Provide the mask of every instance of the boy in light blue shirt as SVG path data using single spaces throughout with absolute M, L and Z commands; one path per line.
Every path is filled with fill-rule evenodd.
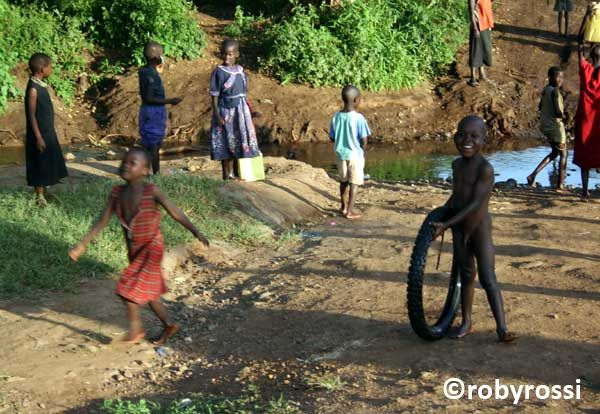
M 355 219 L 360 218 L 359 214 L 354 213 L 353 209 L 358 187 L 364 183 L 364 170 L 365 162 L 364 151 L 366 147 L 368 138 L 371 134 L 367 121 L 362 114 L 356 112 L 361 100 L 360 90 L 352 85 L 346 85 L 342 91 L 342 97 L 344 104 L 343 110 L 335 113 L 330 125 L 330 138 L 334 144 L 339 174 L 341 205 L 340 213 L 348 219 Z

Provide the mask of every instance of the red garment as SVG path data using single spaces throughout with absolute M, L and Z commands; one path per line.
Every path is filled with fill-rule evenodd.
M 164 243 L 160 228 L 161 215 L 153 196 L 155 184 L 145 184 L 143 194 L 138 207 L 138 211 L 128 224 L 124 219 L 121 208 L 120 197 L 123 187 L 119 186 L 114 187 L 111 195 L 116 214 L 121 223 L 128 241 L 128 255 L 130 264 L 123 272 L 116 289 L 116 293 L 129 301 L 142 305 L 157 299 L 167 291 L 163 277 L 161 265 L 164 249 Z
M 600 81 L 598 73 L 594 74 L 594 66 L 584 58 L 580 65 L 580 92 L 578 105 L 575 120 L 575 130 L 574 163 L 583 169 L 600 168 Z
M 492 6 L 492 0 L 477 0 L 477 10 L 479 30 L 482 31 L 494 28 L 494 22 Z

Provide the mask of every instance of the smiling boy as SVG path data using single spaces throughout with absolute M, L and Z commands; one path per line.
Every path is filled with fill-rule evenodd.
M 452 211 L 452 217 L 443 223 L 432 223 L 436 230 L 434 238 L 439 237 L 446 229 L 451 228 L 453 236 L 454 259 L 458 265 L 461 279 L 461 293 L 462 323 L 450 336 L 454 338 L 461 338 L 473 332 L 471 319 L 473 302 L 475 275 L 479 272 L 481 285 L 485 291 L 496 321 L 498 342 L 511 342 L 517 339 L 515 335 L 507 331 L 502 296 L 495 276 L 495 254 L 492 239 L 492 224 L 488 206 L 494 183 L 494 169 L 480 152 L 486 138 L 486 125 L 480 117 L 470 115 L 460 121 L 454 140 L 461 157 L 453 161 L 453 189 L 451 197 L 446 204 Z M 477 273 L 474 265 L 477 260 Z

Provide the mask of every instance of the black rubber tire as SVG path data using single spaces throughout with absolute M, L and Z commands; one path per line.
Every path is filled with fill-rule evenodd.
M 423 281 L 427 257 L 435 230 L 431 223 L 446 221 L 451 211 L 446 207 L 439 207 L 429 213 L 419 231 L 413 249 L 408 276 L 407 300 L 408 312 L 411 326 L 417 335 L 426 340 L 432 341 L 441 339 L 446 335 L 454 320 L 460 303 L 460 280 L 456 263 L 452 260 L 452 268 L 447 296 L 442 312 L 437 321 L 434 325 L 429 325 L 425 317 L 423 303 Z

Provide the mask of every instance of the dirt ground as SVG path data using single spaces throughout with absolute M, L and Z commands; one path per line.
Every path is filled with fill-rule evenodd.
M 574 114 L 578 87 L 576 55 L 570 56 L 577 46 L 572 38 L 569 43 L 556 34 L 556 16 L 548 2 L 536 0 L 496 0 L 495 5 L 497 24 L 494 34 L 494 66 L 490 72 L 494 84 L 471 88 L 465 83 L 468 72 L 466 47 L 459 53 L 458 62 L 447 75 L 413 90 L 391 93 L 365 93 L 362 110 L 368 118 L 376 137 L 386 142 L 415 143 L 430 140 L 445 140 L 460 118 L 471 112 L 484 116 L 494 132 L 497 146 L 505 145 L 513 137 L 539 136 L 536 123 L 539 94 L 544 85 L 548 66 L 561 64 L 566 70 L 565 90 L 569 93 L 570 112 Z M 301 142 L 326 140 L 330 117 L 339 106 L 339 90 L 335 88 L 315 88 L 299 85 L 281 85 L 275 80 L 250 70 L 250 99 L 263 117 L 256 120 L 262 142 Z M 138 137 L 137 120 L 139 105 L 137 73 L 133 72 L 106 82 L 99 90 L 92 88 L 70 108 L 57 102 L 57 130 L 64 143 L 85 141 L 90 133 L 97 138 L 108 135 L 111 140 L 130 142 Z M 208 92 L 208 82 L 211 71 L 219 63 L 218 50 L 222 29 L 229 21 L 203 13 L 198 13 L 199 23 L 209 36 L 209 45 L 203 58 L 194 61 L 170 62 L 163 76 L 168 96 L 183 96 L 184 102 L 170 110 L 169 144 L 197 143 L 207 145 L 211 110 Z M 24 116 L 21 103 L 13 103 L 6 114 L 0 117 L 0 125 L 14 133 L 0 131 L 0 144 L 17 144 L 24 134 Z M 583 1 L 575 1 L 576 10 L 572 15 L 571 32 L 577 30 L 585 5 Z M 17 75 L 23 87 L 27 78 L 23 66 Z M 80 83 L 84 89 L 87 82 L 84 78 Z
M 266 183 L 234 184 L 229 188 L 249 214 L 266 213 L 273 226 L 297 220 L 304 236 L 297 244 L 278 251 L 235 247 L 216 241 L 210 250 L 197 250 L 169 273 L 168 307 L 185 329 L 160 356 L 148 342 L 130 348 L 109 344 L 125 332 L 124 310 L 113 294 L 114 280 L 82 281 L 73 293 L 50 292 L 35 301 L 13 300 L 0 302 L 0 394 L 0 413 L 94 413 L 103 399 L 120 397 L 171 400 L 195 391 L 235 396 L 250 384 L 258 384 L 266 396 L 285 396 L 299 403 L 303 413 L 345 413 L 368 414 L 449 412 L 600 413 L 600 323 L 596 316 L 600 293 L 597 246 L 600 241 L 600 202 L 581 203 L 574 195 L 521 189 L 497 193 L 492 200 L 498 277 L 503 291 L 509 327 L 521 336 L 514 346 L 495 345 L 494 323 L 482 289 L 477 288 L 474 309 L 475 333 L 464 340 L 421 341 L 410 328 L 406 307 L 406 275 L 415 235 L 427 212 L 443 203 L 450 193 L 446 186 L 370 183 L 360 192 L 359 205 L 365 217 L 352 223 L 337 216 L 337 185 L 323 173 L 297 163 L 274 162 Z M 467 73 L 464 52 L 454 74 L 412 92 L 367 94 L 363 109 L 377 134 L 391 140 L 430 137 L 449 130 L 467 112 L 483 113 L 494 129 L 519 136 L 535 128 L 535 107 L 549 65 L 563 64 L 570 104 L 576 101 L 577 67 L 569 46 L 555 34 L 555 16 L 547 2 L 531 0 L 496 0 L 495 66 L 491 73 L 496 84 L 474 89 L 463 84 Z M 263 116 L 258 122 L 266 140 L 321 140 L 331 112 L 337 107 L 337 90 L 283 85 L 252 72 L 251 98 Z M 113 133 L 135 136 L 138 105 L 136 75 L 123 76 L 109 95 L 65 109 L 58 105 L 58 129 L 65 142 Z M 184 94 L 185 101 L 171 112 L 172 139 L 184 141 L 205 136 L 210 114 L 206 87 L 218 40 L 213 34 L 206 59 L 171 64 L 164 77 L 169 95 Z M 510 401 L 447 399 L 442 392 L 444 380 L 458 376 L 468 384 L 493 384 L 496 377 L 506 384 L 573 384 L 580 377 L 583 397 L 577 401 L 525 401 L 515 406 Z M 114 173 L 116 163 L 68 164 L 75 180 Z M 331 393 L 307 385 L 307 379 L 327 375 L 339 376 L 347 384 Z M 14 104 L 0 124 L 22 135 L 21 104 Z M 23 183 L 23 167 L 1 167 L 0 185 Z M 208 15 L 200 15 L 201 26 L 214 33 L 224 22 Z M 202 162 L 198 174 L 218 174 L 209 163 Z M 573 22 L 579 21 L 585 2 L 577 0 Z M 147 325 L 159 329 L 150 314 L 146 314 Z M 296 212 L 292 217 L 281 217 L 281 211 Z M 277 195 L 279 203 L 264 202 Z M 442 255 L 442 269 L 450 255 Z M 426 287 L 435 296 L 437 286 Z M 0 140 L 11 141 L 2 132 Z
M 126 332 L 124 310 L 113 294 L 113 280 L 82 281 L 74 293 L 49 293 L 35 301 L 16 300 L 0 302 L 0 346 L 0 413 L 93 413 L 104 398 L 149 398 L 161 401 L 179 398 L 193 391 L 234 396 L 249 384 L 257 384 L 266 396 L 283 394 L 300 405 L 302 413 L 505 412 L 593 413 L 600 408 L 599 323 L 595 316 L 600 296 L 597 271 L 600 224 L 600 203 L 580 203 L 575 195 L 522 189 L 496 193 L 492 200 L 498 277 L 503 291 L 509 327 L 521 336 L 516 345 L 496 345 L 493 319 L 482 290 L 477 288 L 474 311 L 475 333 L 464 339 L 427 343 L 417 337 L 410 328 L 406 307 L 406 275 L 415 235 L 427 212 L 443 203 L 450 193 L 447 186 L 369 183 L 360 193 L 359 206 L 365 217 L 351 222 L 337 216 L 337 184 L 320 170 L 295 162 L 268 158 L 269 178 L 265 183 L 232 184 L 231 193 L 247 194 L 246 210 L 251 212 L 256 200 L 275 191 L 287 192 L 277 209 L 298 212 L 303 240 L 279 251 L 233 247 L 217 241 L 209 250 L 197 250 L 167 275 L 171 291 L 165 298 L 169 308 L 184 328 L 162 358 L 148 342 L 130 348 L 109 343 Z M 579 377 L 583 384 L 580 401 L 526 401 L 514 406 L 510 401 L 450 400 L 443 395 L 443 383 L 450 377 L 462 378 L 467 384 L 493 384 L 496 377 L 506 384 L 574 384 Z M 307 386 L 308 378 L 336 375 L 346 384 L 339 390 L 330 393 Z M 152 334 L 157 332 L 158 326 L 149 313 L 144 316 Z M 110 168 L 95 165 L 87 173 L 110 174 Z M 448 263 L 450 245 L 446 245 L 441 269 Z M 444 289 L 434 286 L 426 286 L 430 297 Z

